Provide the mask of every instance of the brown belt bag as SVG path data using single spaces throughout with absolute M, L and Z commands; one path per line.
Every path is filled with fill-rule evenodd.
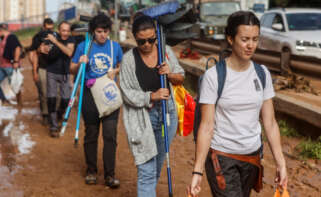
M 226 183 L 218 160 L 217 155 L 221 155 L 227 157 L 237 160 L 249 163 L 258 167 L 259 169 L 259 175 L 257 179 L 257 181 L 254 187 L 254 189 L 257 193 L 258 192 L 263 188 L 262 177 L 263 179 L 263 166 L 261 165 L 260 158 L 260 154 L 254 155 L 255 156 L 241 155 L 231 154 L 222 152 L 217 150 L 211 149 L 211 157 L 214 168 L 216 175 L 217 182 L 220 189 L 224 190 L 226 187 Z

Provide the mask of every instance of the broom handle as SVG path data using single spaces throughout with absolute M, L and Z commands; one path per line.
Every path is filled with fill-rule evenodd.
M 81 114 L 82 102 L 83 98 L 83 94 L 85 82 L 86 63 L 82 62 L 84 63 L 80 63 L 83 65 L 82 68 L 82 73 L 80 85 L 80 91 L 78 107 L 77 120 L 75 134 L 74 140 L 74 144 L 77 148 L 78 143 L 78 139 L 80 124 Z M 86 48 L 85 51 L 88 52 L 92 45 L 93 39 L 94 38 L 90 39 L 89 34 L 87 31 L 86 35 L 86 39 L 85 44 L 86 42 Z M 86 51 L 87 48 L 88 51 Z
M 167 119 L 168 119 L 166 115 L 167 115 L 167 104 L 166 100 L 161 100 L 162 106 L 162 118 L 163 120 L 162 129 L 165 139 L 165 146 L 167 166 L 168 190 L 169 188 L 169 197 L 171 197 L 173 196 L 172 185 L 171 172 L 169 156 L 169 143 L 168 134 Z M 157 23 L 157 27 L 158 47 L 158 60 L 159 66 L 165 58 L 163 54 L 165 54 L 163 50 L 165 50 L 163 47 L 164 45 L 162 37 L 161 30 L 162 27 Z M 161 84 L 161 88 L 165 88 L 165 81 L 166 75 L 162 75 L 160 76 Z
M 77 91 L 80 84 L 81 80 L 80 80 L 83 73 L 83 67 L 86 66 L 84 63 L 82 63 L 77 73 L 76 79 L 74 85 L 68 104 L 67 110 L 66 110 L 62 124 L 62 127 L 60 132 L 60 136 L 63 136 L 65 132 L 67 125 L 69 117 L 72 107 L 73 107 Z M 86 39 L 84 55 L 88 55 L 91 49 L 92 43 L 92 39 L 91 41 L 89 37 L 87 38 Z

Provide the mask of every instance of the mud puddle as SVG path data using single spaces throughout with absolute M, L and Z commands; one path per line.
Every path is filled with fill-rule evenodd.
M 9 136 L 5 136 L 10 131 L 8 130 L 12 128 L 13 122 L 3 121 L 1 126 L 0 127 L 0 181 L 0 191 L 1 189 L 0 197 L 10 196 L 15 197 L 21 197 L 23 196 L 23 192 L 18 190 L 14 185 L 14 179 L 13 177 L 19 168 L 19 167 L 16 162 L 16 149 L 14 145 L 12 143 Z
M 14 183 L 14 176 L 17 172 L 23 168 L 23 167 L 18 164 L 20 159 L 22 158 L 22 155 L 29 154 L 32 148 L 36 144 L 31 140 L 31 136 L 28 132 L 28 126 L 25 126 L 23 122 L 19 120 L 19 116 L 24 116 L 38 113 L 33 109 L 24 109 L 21 111 L 9 106 L 1 106 L 0 113 L 0 192 L 1 190 L 0 197 L 21 197 L 25 194 L 17 188 Z

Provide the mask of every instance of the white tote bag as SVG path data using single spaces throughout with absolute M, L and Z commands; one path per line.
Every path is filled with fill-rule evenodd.
M 98 110 L 100 118 L 106 116 L 110 114 L 119 108 L 122 104 L 122 100 L 120 91 L 115 81 L 114 80 L 109 78 L 106 73 L 106 75 L 96 79 L 96 81 L 94 84 L 91 88 L 91 92 Z M 110 39 L 111 47 L 111 62 L 109 71 L 112 71 L 113 65 L 113 45 L 111 40 Z

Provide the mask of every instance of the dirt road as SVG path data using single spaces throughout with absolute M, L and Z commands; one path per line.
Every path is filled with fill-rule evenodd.
M 75 149 L 73 142 L 76 118 L 76 112 L 73 108 L 65 136 L 58 139 L 49 137 L 48 128 L 42 125 L 38 108 L 37 93 L 31 75 L 31 68 L 25 60 L 23 73 L 25 77 L 23 89 L 23 107 L 19 109 L 15 106 L 7 105 L 0 109 L 0 113 L 3 118 L 0 128 L 0 160 L 0 197 L 124 197 L 136 197 L 136 168 L 128 146 L 125 132 L 121 122 L 118 126 L 118 147 L 117 152 L 116 175 L 121 180 L 121 187 L 115 191 L 104 187 L 102 160 L 102 141 L 100 140 L 98 160 L 99 168 L 98 184 L 94 186 L 89 186 L 84 183 L 85 167 L 84 155 L 82 146 L 84 133 L 81 125 L 79 146 Z M 283 148 L 287 154 L 286 159 L 288 164 L 289 180 L 289 190 L 292 197 L 304 197 L 308 196 L 315 197 L 321 196 L 321 162 L 313 161 L 302 162 L 294 158 L 293 148 L 298 143 L 298 139 L 283 138 Z M 171 147 L 171 165 L 172 169 L 174 194 L 178 197 L 187 196 L 185 190 L 190 181 L 194 155 L 194 147 L 192 136 L 182 137 L 177 136 Z M 264 190 L 259 194 L 253 192 L 252 196 L 273 197 L 273 182 L 275 171 L 274 161 L 266 143 L 265 144 L 265 154 L 263 163 L 265 167 Z M 166 170 L 163 170 L 157 190 L 158 196 L 167 197 L 167 183 Z M 201 196 L 207 197 L 211 196 L 205 177 L 204 178 Z

